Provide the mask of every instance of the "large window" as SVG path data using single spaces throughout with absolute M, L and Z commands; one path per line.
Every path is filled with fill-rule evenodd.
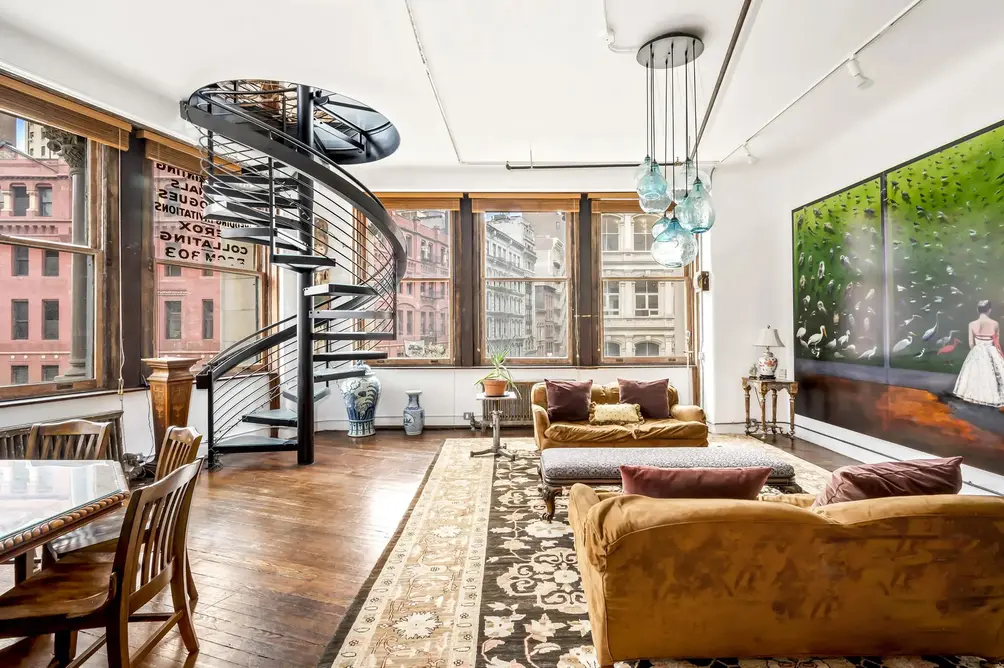
M 680 361 L 687 356 L 687 338 L 688 334 L 686 296 L 687 274 L 682 270 L 669 270 L 654 262 L 650 253 L 652 239 L 651 229 L 658 217 L 650 214 L 600 212 L 593 217 L 600 224 L 602 237 L 615 228 L 621 232 L 620 239 L 629 238 L 631 243 L 616 245 L 604 243 L 599 254 L 600 281 L 603 297 L 603 316 L 601 321 L 602 361 L 611 362 L 632 361 Z
M 508 350 L 513 359 L 566 361 L 570 359 L 569 260 L 569 211 L 541 211 L 497 210 L 488 202 L 483 208 L 481 229 L 484 264 L 484 357 L 498 351 Z
M 453 334 L 451 310 L 453 287 L 452 248 L 455 211 L 446 207 L 433 209 L 411 208 L 391 208 L 391 215 L 403 234 L 408 258 L 406 275 L 399 287 L 397 296 L 398 322 L 396 339 L 382 344 L 378 349 L 387 352 L 389 357 L 396 360 L 437 361 L 448 362 L 453 359 Z
M 264 275 L 262 264 L 253 244 L 222 239 L 217 223 L 201 220 L 205 205 L 202 176 L 163 163 L 153 162 L 153 172 L 155 255 L 158 265 L 155 283 L 158 325 L 155 355 L 185 356 L 200 360 L 192 367 L 196 371 L 213 356 L 261 328 Z
M 0 307 L 12 314 L 9 333 L 0 333 L 0 399 L 54 391 L 95 388 L 100 346 L 95 346 L 94 327 L 96 315 L 104 310 L 97 291 L 96 260 L 102 256 L 95 232 L 101 212 L 98 198 L 88 196 L 89 173 L 105 158 L 101 145 L 71 133 L 0 112 L 0 197 L 4 203 L 0 212 L 0 267 L 10 267 L 10 271 L 0 271 Z M 34 385 L 58 382 L 60 387 L 8 390 L 7 385 Z

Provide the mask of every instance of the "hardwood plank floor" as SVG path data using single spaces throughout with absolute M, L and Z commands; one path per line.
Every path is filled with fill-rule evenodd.
M 428 430 L 418 437 L 407 437 L 399 430 L 381 430 L 371 439 L 352 439 L 336 431 L 318 434 L 315 465 L 298 468 L 294 453 L 226 456 L 223 470 L 202 476 L 194 502 L 189 541 L 193 573 L 201 595 L 194 614 L 201 652 L 186 664 L 186 653 L 177 631 L 172 631 L 141 665 L 152 667 L 202 666 L 209 668 L 255 667 L 268 668 L 313 667 L 399 524 L 443 440 L 472 436 L 470 430 Z M 46 666 L 53 650 L 50 636 L 21 642 L 0 652 L 0 667 L 37 668 Z M 832 470 L 853 460 L 798 439 L 792 448 L 781 438 L 776 444 L 807 460 Z M 0 591 L 12 586 L 13 568 L 0 568 Z M 135 623 L 129 644 L 138 649 L 147 636 Z M 506 437 L 532 436 L 531 429 L 506 429 Z M 99 652 L 85 666 L 107 666 L 104 652 Z M 168 598 L 163 597 L 152 603 L 153 609 L 168 609 Z M 79 648 L 86 647 L 96 636 L 81 634 Z

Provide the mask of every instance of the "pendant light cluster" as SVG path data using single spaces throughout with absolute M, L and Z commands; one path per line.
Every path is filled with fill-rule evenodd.
M 696 258 L 698 247 L 696 236 L 711 229 L 715 220 L 715 211 L 710 195 L 710 178 L 700 168 L 696 148 L 693 161 L 690 156 L 690 119 L 693 114 L 695 133 L 697 128 L 696 87 L 696 64 L 690 66 L 703 51 L 703 42 L 693 34 L 671 33 L 652 40 L 639 49 L 636 60 L 646 68 L 646 157 L 635 172 L 635 183 L 641 209 L 647 213 L 662 215 L 652 229 L 655 240 L 651 250 L 654 261 L 668 268 L 680 268 L 690 264 Z M 683 65 L 683 104 L 686 159 L 681 165 L 676 159 L 676 96 L 675 69 Z M 656 72 L 659 68 L 664 70 L 664 112 L 663 163 L 672 166 L 672 173 L 661 167 L 657 158 L 656 121 L 657 99 Z

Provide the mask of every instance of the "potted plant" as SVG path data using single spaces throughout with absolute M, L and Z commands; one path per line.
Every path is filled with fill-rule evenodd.
M 474 386 L 481 384 L 486 397 L 502 397 L 511 383 L 515 387 L 513 379 L 510 372 L 505 365 L 509 352 L 508 348 L 501 351 L 492 352 L 489 357 L 489 361 L 492 367 L 491 371 L 479 380 L 475 381 Z

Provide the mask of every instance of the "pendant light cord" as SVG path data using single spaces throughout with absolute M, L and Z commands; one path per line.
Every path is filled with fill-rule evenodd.
M 650 105 L 648 79 L 648 68 L 646 67 L 644 72 L 645 76 L 645 93 L 646 97 L 645 108 L 645 124 L 646 128 L 645 149 L 646 155 L 650 156 L 649 152 L 651 131 L 650 130 Z
M 670 82 L 670 86 L 672 90 L 673 96 L 671 107 L 671 126 L 673 165 L 673 196 L 675 205 L 676 188 L 676 184 L 675 180 L 676 174 L 675 164 L 676 160 L 675 137 L 675 57 L 674 53 L 675 49 L 675 43 L 670 48 L 670 57 L 674 66 L 672 72 L 670 72 L 671 77 Z M 675 217 L 675 209 L 674 214 Z
M 685 126 L 685 155 L 689 158 L 690 153 L 689 132 L 689 79 L 686 72 L 689 55 L 689 51 L 685 49 L 685 57 L 684 84 L 685 102 L 684 106 Z M 685 197 L 689 195 L 689 191 L 688 176 L 686 172 L 686 162 L 684 162 L 684 187 L 686 191 Z
M 694 106 L 695 132 L 698 126 L 697 109 L 697 90 L 696 61 L 696 56 L 692 68 L 693 72 L 694 92 Z M 699 159 L 698 154 L 700 146 L 695 143 L 694 157 L 695 181 L 699 180 Z M 692 40 L 692 52 L 696 52 L 696 40 Z
M 669 86 L 669 54 L 666 55 L 666 68 L 664 86 L 664 101 L 665 105 L 664 112 L 664 161 L 666 164 L 664 167 L 664 180 L 668 175 L 669 164 L 670 162 L 668 155 L 668 136 L 669 132 L 668 128 L 669 112 L 669 100 L 671 93 Z

